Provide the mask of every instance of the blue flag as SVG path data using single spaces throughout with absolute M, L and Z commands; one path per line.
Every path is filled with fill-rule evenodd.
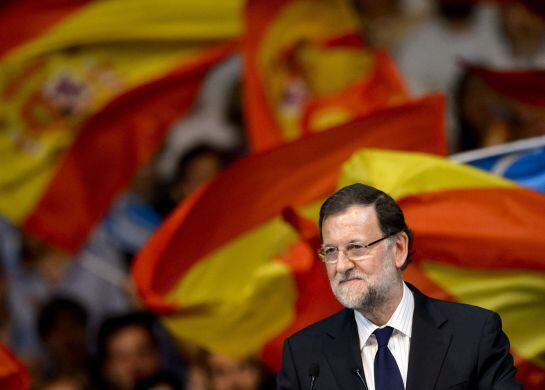
M 449 157 L 453 160 L 471 165 L 517 182 L 522 185 L 545 193 L 545 136 L 517 141 L 505 144 L 452 155 Z

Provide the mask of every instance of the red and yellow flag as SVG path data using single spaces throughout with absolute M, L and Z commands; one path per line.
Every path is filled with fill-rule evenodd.
M 0 147 L 3 151 L 0 169 L 0 212 L 29 232 L 57 246 L 73 251 L 83 243 L 92 227 L 104 214 L 113 198 L 130 180 L 137 167 L 148 160 L 161 143 L 170 123 L 184 114 L 190 107 L 208 68 L 233 51 L 236 45 L 234 40 L 240 33 L 241 1 L 214 1 L 134 0 L 87 2 L 49 1 L 51 8 L 36 25 L 29 24 L 37 17 L 18 18 L 19 39 L 3 42 L 4 54 L 0 62 Z M 27 9 L 40 9 L 41 5 L 35 1 L 26 0 L 19 8 L 15 3 L 7 6 L 11 13 Z
M 250 0 L 246 8 L 246 38 L 244 42 L 244 74 L 245 112 L 247 119 L 249 141 L 254 150 L 262 150 L 299 137 L 312 131 L 321 130 L 345 123 L 374 109 L 399 103 L 407 99 L 407 93 L 394 65 L 387 55 L 366 47 L 360 34 L 360 23 L 351 2 L 344 0 L 313 1 L 309 0 L 286 0 L 276 1 Z
M 4 346 L 0 344 L 0 388 L 7 390 L 25 390 L 30 389 L 31 380 L 27 368 Z
M 340 168 L 339 164 L 349 150 L 338 151 L 345 138 L 329 138 L 321 159 L 308 160 L 307 146 L 316 152 L 317 140 L 325 140 L 333 132 L 322 132 L 247 159 L 230 169 L 182 206 L 151 241 L 138 258 L 133 275 L 146 302 L 161 309 L 169 309 L 172 315 L 164 317 L 166 325 L 176 334 L 219 352 L 242 355 L 259 350 L 271 367 L 278 367 L 283 338 L 304 326 L 337 310 L 339 306 L 332 295 L 323 268 L 312 249 L 317 245 L 318 233 L 314 222 L 321 200 L 334 191 L 334 180 L 339 177 L 338 186 L 362 182 L 381 188 L 400 202 L 409 225 L 415 232 L 415 261 L 405 272 L 404 277 L 426 293 L 435 297 L 479 305 L 499 312 L 503 320 L 503 326 L 511 341 L 519 378 L 528 389 L 541 389 L 545 383 L 545 370 L 543 334 L 545 314 L 542 298 L 545 293 L 545 243 L 541 237 L 545 227 L 545 196 L 474 168 L 424 154 L 369 149 L 356 153 Z
M 306 219 L 315 220 L 314 216 L 322 200 L 336 189 L 341 164 L 356 150 L 363 147 L 379 147 L 425 151 L 444 154 L 443 123 L 443 99 L 435 97 L 373 113 L 366 117 L 330 130 L 313 134 L 270 150 L 252 155 L 236 163 L 182 204 L 162 226 L 138 255 L 132 272 L 141 297 L 149 307 L 164 314 L 164 322 L 174 334 L 217 352 L 241 356 L 262 351 L 272 361 L 278 358 L 274 345 L 263 350 L 264 345 L 285 330 L 307 325 L 339 307 L 329 291 L 327 281 L 306 241 L 317 237 L 314 223 L 309 224 Z M 321 305 L 310 304 L 320 299 Z
M 375 51 L 374 56 L 374 65 L 365 78 L 355 82 L 341 91 L 325 97 L 315 97 L 306 104 L 301 121 L 302 133 L 308 133 L 314 131 L 324 130 L 338 124 L 347 122 L 363 116 L 373 111 L 402 103 L 407 100 L 407 92 L 393 61 L 385 52 Z

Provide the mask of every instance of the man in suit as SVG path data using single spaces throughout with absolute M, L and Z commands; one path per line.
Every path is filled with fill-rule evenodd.
M 278 376 L 278 389 L 323 389 L 327 390 L 362 389 L 374 390 L 481 389 L 522 389 L 514 377 L 516 372 L 509 350 L 509 342 L 501 327 L 501 320 L 496 313 L 477 307 L 433 299 L 424 295 L 402 279 L 402 272 L 410 262 L 413 236 L 397 203 L 387 194 L 370 186 L 355 184 L 343 188 L 326 200 L 320 210 L 319 225 L 322 244 L 319 254 L 324 262 L 333 293 L 345 309 L 294 334 L 285 341 L 282 366 Z

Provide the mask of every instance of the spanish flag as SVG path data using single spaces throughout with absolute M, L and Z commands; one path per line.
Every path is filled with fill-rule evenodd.
M 432 97 L 372 113 L 366 117 L 324 132 L 319 132 L 269 150 L 248 156 L 233 165 L 178 207 L 139 253 L 133 269 L 133 276 L 141 298 L 153 310 L 164 315 L 164 323 L 177 337 L 190 340 L 213 351 L 239 356 L 262 352 L 269 362 L 278 362 L 280 350 L 273 341 L 269 348 L 264 345 L 287 329 L 304 326 L 326 315 L 339 307 L 329 290 L 328 282 L 309 244 L 318 237 L 314 220 L 318 208 L 323 199 L 336 190 L 341 164 L 356 150 L 363 147 L 377 147 L 421 151 L 439 154 L 445 154 L 443 131 L 443 98 Z M 321 305 L 310 304 L 319 300 Z
M 240 1 L 110 0 L 98 1 L 24 0 L 8 3 L 0 19 L 10 31 L 0 37 L 0 148 L 3 154 L 0 169 L 0 212 L 28 232 L 55 246 L 74 252 L 82 245 L 94 224 L 103 216 L 115 196 L 127 185 L 138 166 L 146 162 L 159 147 L 171 123 L 189 110 L 208 68 L 235 50 L 240 32 Z
M 320 203 L 337 188 L 357 181 L 373 185 L 393 195 L 398 200 L 415 235 L 415 260 L 404 273 L 404 278 L 431 296 L 473 304 L 497 311 L 502 316 L 504 329 L 510 338 L 520 379 L 527 389 L 541 389 L 545 384 L 545 370 L 543 332 L 545 322 L 545 241 L 541 238 L 545 227 L 545 196 L 478 169 L 426 154 L 368 149 L 354 153 L 341 167 L 340 162 L 347 154 L 347 150 L 309 161 L 304 147 L 330 134 L 323 132 L 295 142 L 299 154 L 288 161 L 291 144 L 254 156 L 234 166 L 183 205 L 156 235 L 139 256 L 133 272 L 139 289 L 148 304 L 170 312 L 163 320 L 174 333 L 216 351 L 237 355 L 260 351 L 264 359 L 273 367 L 278 367 L 283 337 L 337 310 L 339 306 L 333 297 L 323 267 L 313 251 L 318 244 L 318 232 L 315 223 Z M 322 185 L 326 176 L 339 182 Z M 328 146 L 336 147 L 335 141 L 329 139 Z
M 376 110 L 402 103 L 408 101 L 408 93 L 393 61 L 387 53 L 380 51 L 374 51 L 373 56 L 374 65 L 366 77 L 355 82 L 341 91 L 328 96 L 312 98 L 306 105 L 301 120 L 301 129 L 303 134 L 327 129 L 336 125 L 347 122 L 366 115 Z
M 360 24 L 352 3 L 346 0 L 283 0 L 277 1 L 249 0 L 245 10 L 246 38 L 243 45 L 245 110 L 248 128 L 248 136 L 253 150 L 259 151 L 300 137 L 310 132 L 322 130 L 348 122 L 377 108 L 398 104 L 408 99 L 406 89 L 392 61 L 386 53 L 378 52 L 366 46 L 360 34 Z

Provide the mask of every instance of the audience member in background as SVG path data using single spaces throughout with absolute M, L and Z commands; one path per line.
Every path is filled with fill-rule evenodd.
M 46 355 L 46 363 L 43 369 L 43 377 L 47 379 L 58 377 L 78 378 L 81 383 L 88 383 L 89 377 L 89 365 L 90 361 L 88 352 L 87 325 L 87 312 L 79 303 L 71 299 L 58 297 L 50 300 L 41 309 L 38 316 L 37 327 Z
M 129 310 L 130 304 L 124 289 L 127 277 L 125 272 L 121 269 L 120 260 L 116 252 L 102 242 L 105 238 L 95 234 L 86 245 L 84 249 L 74 256 L 51 246 L 38 239 L 28 235 L 23 235 L 19 271 L 11 278 L 9 286 L 9 308 L 14 330 L 14 344 L 18 346 L 16 353 L 23 357 L 30 356 L 27 362 L 33 372 L 33 363 L 40 358 L 43 353 L 35 327 L 38 312 L 43 304 L 53 296 L 60 295 L 73 298 L 83 305 L 89 316 L 89 328 L 94 329 L 106 316 Z
M 22 234 L 21 245 L 18 255 L 18 266 L 11 272 L 7 294 L 7 305 L 12 324 L 10 338 L 10 344 L 15 352 L 25 363 L 32 373 L 41 370 L 38 366 L 42 360 L 42 351 L 36 326 L 38 312 L 43 304 L 58 288 L 69 265 L 70 256 L 62 251 L 46 244 L 40 240 L 31 236 Z
M 203 143 L 195 146 L 184 154 L 178 162 L 174 175 L 163 187 L 154 203 L 155 209 L 165 216 L 169 214 L 181 201 L 196 191 L 199 186 L 215 177 L 226 165 L 230 161 L 231 157 L 228 151 L 218 148 L 213 145 Z
M 396 58 L 402 74 L 406 79 L 410 92 L 418 96 L 433 93 L 445 93 L 449 99 L 447 121 L 447 136 L 450 151 L 456 150 L 456 142 L 458 135 L 454 114 L 452 96 L 456 82 L 462 72 L 461 61 L 466 60 L 474 63 L 489 64 L 496 53 L 497 39 L 496 32 L 494 28 L 498 10 L 492 6 L 479 4 L 472 0 L 439 0 L 436 2 L 438 16 L 427 21 L 411 33 L 407 35 L 405 40 L 400 46 Z
M 122 255 L 129 269 L 134 256 L 145 244 L 166 216 L 185 198 L 195 191 L 201 184 L 215 176 L 234 156 L 237 151 L 231 152 L 217 146 L 211 142 L 197 144 L 185 152 L 178 161 L 176 167 L 170 176 L 166 179 L 160 175 L 158 163 L 161 159 L 160 154 L 156 155 L 151 161 L 141 167 L 135 175 L 128 190 L 116 199 L 108 214 L 101 224 L 99 229 L 107 235 L 114 249 Z M 232 115 L 236 115 L 236 109 L 233 109 Z
M 501 107 L 498 100 L 494 98 L 492 92 L 485 86 L 483 82 L 470 73 L 466 72 L 460 79 L 456 87 L 454 99 L 455 103 L 456 117 L 459 129 L 458 151 L 464 151 L 494 145 L 505 141 L 507 137 L 509 123 L 514 119 L 511 111 Z
M 520 69 L 533 69 L 545 67 L 545 20 L 541 17 L 531 12 L 525 5 L 521 4 L 520 0 L 507 0 L 501 4 L 501 15 L 499 28 L 502 39 L 499 40 L 499 47 L 498 56 L 494 61 L 494 65 L 500 68 L 509 70 Z
M 112 244 L 123 256 L 129 265 L 132 258 L 145 244 L 160 224 L 163 218 L 152 206 L 159 183 L 156 167 L 156 158 L 140 167 L 134 176 L 129 188 L 116 199 L 100 227 L 109 237 Z
M 459 62 L 463 59 L 478 63 L 484 63 L 489 62 L 494 53 L 490 50 L 494 48 L 496 42 L 494 27 L 495 8 L 484 5 L 478 5 L 474 0 L 437 0 L 437 17 L 430 19 L 415 30 L 407 35 L 396 56 L 402 73 L 405 77 L 412 92 L 418 95 L 422 95 L 434 92 L 449 92 L 453 86 L 461 70 Z
M 249 390 L 270 389 L 274 389 L 274 379 L 266 371 L 259 359 L 255 357 L 241 358 L 235 358 L 219 354 L 210 353 L 207 359 L 207 365 L 209 372 L 211 390 Z
M 463 151 L 506 143 L 516 140 L 545 135 L 545 113 L 539 109 L 508 98 L 496 93 L 478 78 L 469 72 L 465 72 L 457 86 L 455 96 L 456 114 L 460 130 L 458 144 L 459 150 Z
M 159 374 L 163 369 L 164 363 L 161 355 L 159 343 L 154 331 L 155 319 L 148 313 L 136 312 L 110 318 L 103 323 L 98 334 L 98 368 L 101 378 L 101 388 L 125 390 L 132 389 L 138 381 Z
M 214 147 L 224 149 L 244 149 L 244 138 L 240 83 L 242 68 L 242 57 L 239 53 L 228 58 L 212 68 L 208 74 L 190 111 L 182 115 L 180 119 L 173 124 L 158 160 L 158 171 L 162 180 L 169 180 L 175 175 L 176 165 L 181 157 L 197 145 L 205 143 Z
M 370 0 L 351 0 L 361 21 L 362 33 L 365 40 L 372 46 L 388 50 L 392 53 L 396 52 L 398 46 L 402 41 L 409 30 L 422 23 L 429 15 L 429 9 L 423 3 L 417 8 L 408 6 L 407 1 L 399 0 L 386 0 L 382 1 Z

